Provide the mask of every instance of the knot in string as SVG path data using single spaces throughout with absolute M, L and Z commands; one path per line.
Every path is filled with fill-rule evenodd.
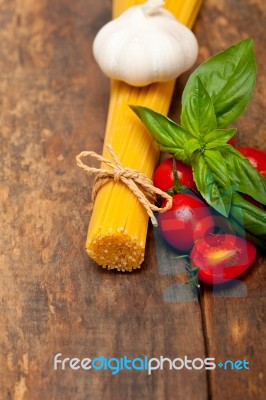
M 76 160 L 78 166 L 87 172 L 97 174 L 94 183 L 92 195 L 93 203 L 101 187 L 112 180 L 115 182 L 121 182 L 126 185 L 129 189 L 138 199 L 145 209 L 151 220 L 154 226 L 158 226 L 157 221 L 153 213 L 154 211 L 159 212 L 164 212 L 168 210 L 172 207 L 172 197 L 165 192 L 155 187 L 150 179 L 142 173 L 136 170 L 129 168 L 123 166 L 119 160 L 111 145 L 107 145 L 107 148 L 112 158 L 112 161 L 92 151 L 84 151 L 77 155 Z M 96 159 L 110 168 L 110 169 L 91 167 L 83 163 L 82 158 L 86 157 L 89 156 Z M 162 209 L 153 204 L 156 198 L 156 195 L 159 195 L 165 199 L 166 199 L 166 204 Z

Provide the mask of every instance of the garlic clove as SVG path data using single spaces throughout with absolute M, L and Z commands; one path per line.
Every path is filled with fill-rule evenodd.
M 162 82 L 175 79 L 181 74 L 190 68 L 196 60 L 198 53 L 198 46 L 197 41 L 192 31 L 182 24 L 169 12 L 161 7 L 163 3 L 161 0 L 151 0 L 141 6 L 133 6 L 127 10 L 117 18 L 105 25 L 97 34 L 93 44 L 93 53 L 95 58 L 103 72 L 110 78 L 124 81 L 129 84 L 135 86 L 144 86 L 154 82 Z

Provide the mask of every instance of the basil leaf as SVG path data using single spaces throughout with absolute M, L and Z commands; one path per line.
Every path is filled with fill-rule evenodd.
M 221 156 L 220 156 L 219 152 L 212 150 L 208 150 L 203 153 L 199 151 L 195 152 L 192 157 L 192 167 L 194 180 L 198 189 L 203 197 L 207 202 L 210 205 L 220 213 L 227 217 L 230 211 L 232 192 L 231 183 L 227 173 L 226 167 Z
M 266 243 L 265 238 L 258 236 L 255 235 L 246 230 L 244 226 L 241 224 L 239 224 L 239 221 L 234 219 L 235 218 L 231 218 L 229 223 L 229 227 L 231 228 L 232 233 L 245 238 L 254 244 L 255 246 L 260 247 L 263 249 L 266 249 Z
M 177 146 L 182 147 L 189 138 L 187 132 L 177 124 L 169 118 L 146 107 L 138 106 L 134 106 L 130 105 L 130 107 L 142 121 L 147 128 L 153 135 L 157 141 L 167 145 L 171 144 Z
M 266 248 L 266 211 L 254 205 L 245 199 L 238 193 L 234 193 L 233 196 L 232 206 L 231 207 L 229 217 L 229 223 L 231 223 L 236 230 L 239 235 L 246 236 L 250 240 L 261 247 Z
M 193 90 L 187 100 L 183 105 L 181 115 L 181 126 L 187 131 L 191 133 L 194 137 L 198 138 L 203 136 L 203 135 L 216 129 L 217 127 L 216 117 L 214 107 L 211 99 L 202 82 L 199 77 L 197 77 Z
M 198 140 L 196 139 L 191 139 L 187 141 L 184 146 L 184 149 L 186 157 L 190 160 L 190 164 L 191 163 L 191 159 L 193 155 L 194 152 L 198 150 L 201 150 L 201 146 Z
M 184 146 L 187 140 L 191 138 L 190 134 L 177 124 L 169 118 L 146 107 L 129 105 L 130 107 L 142 121 L 147 128 L 153 136 L 162 150 L 172 153 L 177 158 L 187 163 L 188 161 L 187 157 L 184 151 Z
M 247 158 L 230 145 L 226 145 L 220 149 L 221 154 L 227 166 L 231 181 L 236 191 L 247 194 L 254 198 L 256 200 L 263 204 L 266 204 L 266 180 L 252 165 Z
M 220 142 L 222 145 L 227 143 L 235 134 L 237 130 L 236 128 L 232 128 L 230 129 L 217 129 L 209 133 L 208 133 L 204 136 L 204 140 L 206 144 L 205 148 L 211 148 L 218 147 Z
M 199 66 L 191 75 L 184 90 L 182 98 L 182 104 L 185 105 L 191 100 L 189 100 L 197 85 L 197 79 L 200 78 L 211 98 L 213 103 L 217 119 L 217 127 L 222 128 L 233 122 L 245 109 L 252 95 L 256 76 L 256 66 L 253 48 L 253 41 L 250 39 L 246 39 L 215 55 Z
M 215 181 L 219 189 L 221 197 L 222 197 L 226 212 L 228 214 L 230 209 L 232 197 L 232 192 L 233 192 L 229 174 L 228 173 L 227 167 L 219 151 L 213 150 L 204 150 L 204 158 L 209 168 L 212 172 L 215 177 Z

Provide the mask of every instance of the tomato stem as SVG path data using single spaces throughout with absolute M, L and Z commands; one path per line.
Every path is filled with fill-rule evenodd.
M 187 261 L 186 266 L 186 271 L 187 271 L 189 276 L 189 280 L 185 283 L 190 285 L 196 289 L 200 288 L 198 277 L 198 273 L 199 269 L 198 267 L 192 267 L 190 261 Z
M 179 193 L 181 191 L 182 187 L 179 180 L 177 171 L 176 162 L 175 158 L 173 156 L 173 168 L 174 184 L 174 189 L 176 193 Z
M 176 160 L 173 156 L 173 170 L 174 186 L 166 191 L 166 193 L 172 196 L 175 194 L 184 193 L 198 195 L 198 193 L 194 190 L 189 188 L 189 187 L 182 185 L 181 184 L 178 177 L 178 173 L 176 164 Z
M 174 157 L 173 158 L 173 172 L 174 182 L 174 186 L 166 191 L 169 195 L 173 196 L 174 194 L 181 193 L 182 191 L 183 186 L 181 185 L 179 180 L 178 177 L 177 169 L 176 165 L 176 161 Z
M 180 255 L 172 258 L 176 259 L 189 258 L 189 255 L 185 254 L 186 255 Z

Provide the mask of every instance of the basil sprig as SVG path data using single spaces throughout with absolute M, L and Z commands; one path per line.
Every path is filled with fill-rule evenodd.
M 184 90 L 182 98 L 181 125 L 179 125 L 170 119 L 146 107 L 136 106 L 131 107 L 155 138 L 159 146 L 163 150 L 171 153 L 185 163 L 192 166 L 194 179 L 200 193 L 207 202 L 222 215 L 233 219 L 235 224 L 237 220 L 236 215 L 240 208 L 243 215 L 243 226 L 248 225 L 250 235 L 257 236 L 256 228 L 250 230 L 250 226 L 257 212 L 252 204 L 247 206 L 245 200 L 237 192 L 245 193 L 261 203 L 266 205 L 266 179 L 251 165 L 247 159 L 226 142 L 236 133 L 236 129 L 226 127 L 232 122 L 244 111 L 252 95 L 256 76 L 256 67 L 252 40 L 246 39 L 217 54 L 199 66 L 191 75 Z M 265 210 L 259 210 L 261 222 L 266 229 Z M 265 239 L 264 230 L 260 238 Z

